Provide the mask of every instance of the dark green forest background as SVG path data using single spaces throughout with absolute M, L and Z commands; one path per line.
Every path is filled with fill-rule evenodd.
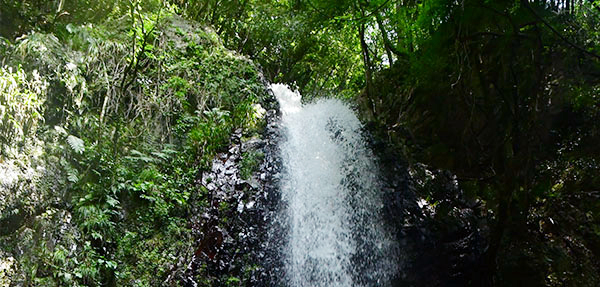
M 374 134 L 391 146 L 412 171 L 425 173 L 419 193 L 436 211 L 434 219 L 444 223 L 454 211 L 437 173 L 448 172 L 466 200 L 481 206 L 483 223 L 489 231 L 484 252 L 470 282 L 471 286 L 598 286 L 600 282 L 600 51 L 600 0 L 504 0 L 355 0 L 97 0 L 0 0 L 0 285 L 45 286 L 150 286 L 182 284 L 171 275 L 179 272 L 178 258 L 189 258 L 195 249 L 188 222 L 191 200 L 202 206 L 206 191 L 195 182 L 217 152 L 228 146 L 231 132 L 242 129 L 245 138 L 257 136 L 264 127 L 260 103 L 269 96 L 261 75 L 271 82 L 284 82 L 299 90 L 306 100 L 322 97 L 339 97 L 354 105 Z M 224 281 L 206 277 L 198 280 L 205 285 L 242 285 L 246 278 L 231 277 Z

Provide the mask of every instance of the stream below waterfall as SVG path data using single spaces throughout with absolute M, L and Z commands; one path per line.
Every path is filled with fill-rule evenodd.
M 286 85 L 272 84 L 271 88 L 279 102 L 282 116 L 281 125 L 283 138 L 279 146 L 281 154 L 282 166 L 279 183 L 280 200 L 276 217 L 277 224 L 270 230 L 270 239 L 283 241 L 270 246 L 279 246 L 278 254 L 281 265 L 278 284 L 292 286 L 390 286 L 398 273 L 399 248 L 392 235 L 394 231 L 384 224 L 383 215 L 384 205 L 380 190 L 381 182 L 377 163 L 362 134 L 362 126 L 352 110 L 340 100 L 324 99 L 303 106 L 300 94 L 292 91 Z

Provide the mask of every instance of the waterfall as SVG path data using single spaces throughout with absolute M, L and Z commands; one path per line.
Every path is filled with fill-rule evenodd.
M 290 286 L 389 286 L 398 271 L 396 261 L 399 253 L 391 232 L 385 225 L 382 216 L 383 205 L 377 164 L 361 133 L 361 124 L 349 107 L 339 100 L 325 99 L 306 105 L 301 105 L 301 96 L 284 85 L 274 83 L 271 88 L 279 102 L 282 114 L 282 125 L 284 138 L 280 144 L 282 160 L 282 174 L 280 179 L 281 209 L 279 220 L 286 230 L 273 232 L 285 232 L 285 241 L 279 254 L 283 263 L 283 284 Z

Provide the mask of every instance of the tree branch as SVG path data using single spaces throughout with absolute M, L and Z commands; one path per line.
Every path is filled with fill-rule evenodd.
M 600 60 L 600 55 L 598 55 L 583 48 L 577 45 L 569 40 L 564 36 L 561 34 L 532 8 L 527 0 L 521 0 L 521 3 L 537 18 L 559 38 L 570 46 L 582 52 L 587 55 L 597 59 Z

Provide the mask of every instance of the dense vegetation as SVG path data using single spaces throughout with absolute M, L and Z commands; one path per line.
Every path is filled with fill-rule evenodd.
M 408 27 L 400 25 L 379 26 L 382 45 L 375 42 L 363 49 L 365 88 L 362 98 L 364 114 L 379 126 L 383 134 L 406 151 L 406 156 L 431 168 L 449 170 L 466 196 L 484 205 L 488 225 L 491 230 L 486 252 L 481 259 L 481 270 L 474 270 L 471 284 L 512 286 L 517 284 L 591 286 L 599 283 L 597 259 L 599 250 L 598 155 L 598 83 L 598 22 L 600 14 L 595 3 L 561 3 L 517 1 L 465 1 L 454 3 L 443 1 L 426 1 L 402 8 L 373 2 L 370 12 L 353 12 L 362 16 L 370 13 L 376 16 L 362 20 L 378 22 L 377 13 L 409 23 Z M 445 195 L 427 192 L 423 195 L 437 210 L 436 218 L 442 220 L 453 212 L 452 203 L 443 202 Z M 388 67 L 379 67 L 371 60 L 387 54 L 396 61 Z M 357 35 L 361 44 L 361 29 L 358 21 Z M 403 38 L 385 40 L 386 34 Z
M 516 285 L 593 286 L 599 283 L 597 258 L 600 252 L 598 173 L 599 111 L 598 93 L 600 86 L 600 3 L 596 1 L 493 1 L 475 0 L 449 1 L 439 0 L 417 1 L 362 0 L 355 1 L 190 1 L 184 6 L 189 16 L 214 25 L 227 46 L 249 55 L 261 64 L 269 80 L 287 82 L 298 87 L 305 96 L 331 96 L 354 99 L 365 119 L 408 160 L 415 174 L 428 174 L 419 194 L 436 210 L 434 220 L 444 222 L 453 217 L 458 203 L 450 201 L 443 184 L 456 184 L 463 195 L 462 201 L 472 202 L 481 207 L 480 215 L 487 229 L 485 253 L 462 284 L 511 286 Z M 437 176 L 444 170 L 453 175 L 445 183 Z
M 259 123 L 256 105 L 265 94 L 257 67 L 241 54 L 258 64 L 269 81 L 293 84 L 307 97 L 341 97 L 354 103 L 375 134 L 395 147 L 414 173 L 426 175 L 418 194 L 436 211 L 432 218 L 439 223 L 452 219 L 457 202 L 449 201 L 445 184 L 456 185 L 463 199 L 478 206 L 487 233 L 484 253 L 463 284 L 506 286 L 596 286 L 600 280 L 600 169 L 598 162 L 600 155 L 600 0 L 523 0 L 501 1 L 475 0 L 266 0 L 181 0 L 21 1 L 1 0 L 0 5 L 0 107 L 0 285 L 9 282 L 26 285 L 159 285 L 166 279 L 179 252 L 191 253 L 194 245 L 185 224 L 190 202 L 202 190 L 195 185 L 199 170 L 206 169 L 213 155 L 228 144 L 229 134 L 240 127 L 251 133 Z
M 225 49 L 215 31 L 179 17 L 174 7 L 148 2 L 112 1 L 96 2 L 89 10 L 87 1 L 67 4 L 43 1 L 2 1 L 2 20 L 7 13 L 13 20 L 2 25 L 2 69 L 0 73 L 1 162 L 0 217 L 0 285 L 49 286 L 109 285 L 114 286 L 153 286 L 178 284 L 167 280 L 179 260 L 189 260 L 195 248 L 188 221 L 190 204 L 203 205 L 203 191 L 196 181 L 218 150 L 227 147 L 232 130 L 242 129 L 251 134 L 259 124 L 258 101 L 267 94 L 259 71 L 247 58 Z

